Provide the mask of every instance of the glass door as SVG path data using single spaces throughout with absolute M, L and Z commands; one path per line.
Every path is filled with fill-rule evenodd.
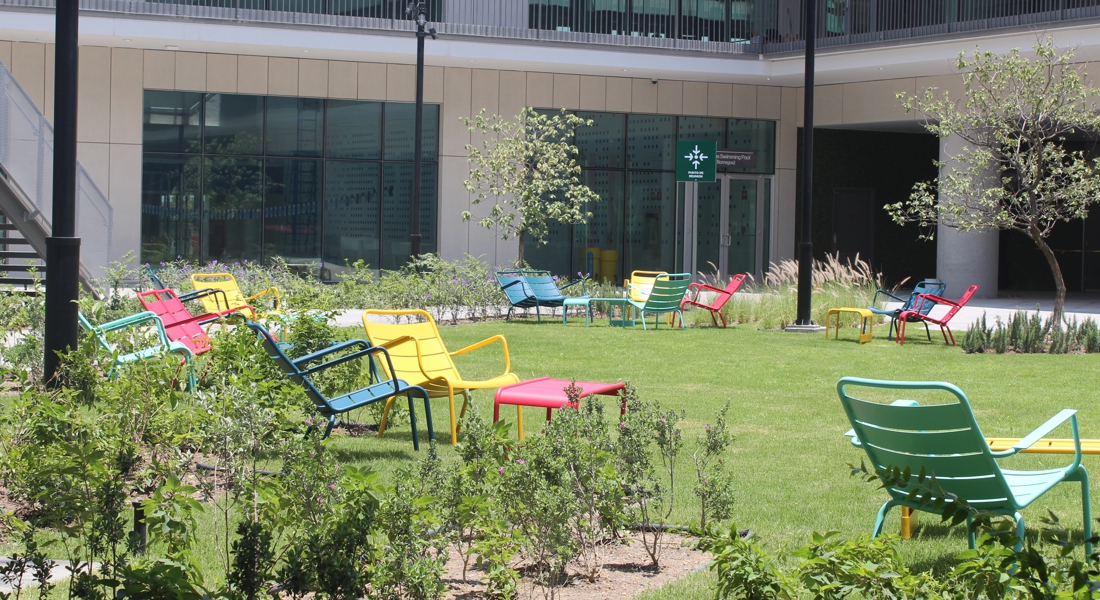
M 767 269 L 770 257 L 771 179 L 767 177 L 720 175 L 714 183 L 689 184 L 686 191 L 695 186 L 694 202 L 687 198 L 684 212 L 693 212 L 694 231 L 685 230 L 685 238 L 695 242 L 689 245 L 694 251 L 691 262 L 692 271 L 698 275 L 715 277 L 721 280 L 738 273 L 748 273 L 758 277 Z

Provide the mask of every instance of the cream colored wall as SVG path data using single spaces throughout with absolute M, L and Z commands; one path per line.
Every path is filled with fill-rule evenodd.
M 427 67 L 425 75 L 425 101 L 441 104 L 439 250 L 446 259 L 469 253 L 499 264 L 515 258 L 516 244 L 476 225 L 476 217 L 488 208 L 474 205 L 462 185 L 468 174 L 465 145 L 476 141 L 459 119 L 474 116 L 484 108 L 488 114 L 517 115 L 525 106 L 590 110 L 779 120 L 777 145 L 776 210 L 773 257 L 792 258 L 794 250 L 794 199 L 797 90 L 732 84 L 640 79 L 478 69 Z M 128 251 L 140 252 L 140 214 L 142 89 L 155 89 L 402 101 L 414 101 L 416 72 L 411 65 L 388 64 L 84 46 L 80 51 L 80 75 L 78 108 L 78 158 L 110 200 L 115 217 L 113 260 Z M 52 49 L 43 44 L 0 41 L 0 58 L 47 115 L 52 108 Z M 463 224 L 460 213 L 470 210 L 476 215 L 473 223 Z
M 922 118 L 915 112 L 906 113 L 896 95 L 902 93 L 911 96 L 931 88 L 947 92 L 954 98 L 962 98 L 963 86 L 961 79 L 955 75 L 893 79 L 830 85 L 820 85 L 815 88 L 814 113 L 815 127 L 905 121 L 918 121 Z M 802 88 L 798 88 L 797 97 L 797 123 L 800 128 L 803 124 L 804 109 Z

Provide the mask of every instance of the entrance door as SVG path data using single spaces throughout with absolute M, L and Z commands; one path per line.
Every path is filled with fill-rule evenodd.
M 865 262 L 871 263 L 873 258 L 873 229 L 874 189 L 834 189 L 834 197 L 832 251 L 839 254 L 840 261 L 854 260 L 858 257 Z
M 759 276 L 769 256 L 770 196 L 771 190 L 770 179 L 765 177 L 719 175 L 715 182 L 693 184 L 695 189 L 694 218 L 689 219 L 696 227 L 685 230 L 686 239 L 693 240 L 689 247 L 695 251 L 684 266 L 695 273 L 726 279 L 732 274 L 747 273 Z

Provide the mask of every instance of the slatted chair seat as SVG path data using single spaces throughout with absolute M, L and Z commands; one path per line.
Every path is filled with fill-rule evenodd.
M 281 313 L 281 296 L 278 288 L 273 286 L 258 293 L 247 297 L 243 294 L 234 276 L 229 273 L 196 273 L 191 275 L 190 280 L 193 287 L 196 292 L 206 289 L 222 292 L 200 298 L 207 313 L 215 313 L 228 310 L 236 310 L 246 314 L 249 318 L 255 320 L 259 314 L 252 304 L 263 297 L 270 295 L 273 300 L 272 309 L 264 313 Z
M 626 288 L 627 298 L 634 302 L 645 302 L 657 278 L 668 273 L 661 271 L 648 271 L 637 270 L 632 271 L 630 279 L 624 281 L 624 288 Z
M 420 398 L 424 401 L 429 439 L 434 439 L 428 393 L 421 388 L 398 379 L 382 378 L 374 360 L 375 356 L 381 357 L 389 373 L 393 372 L 388 352 L 363 340 L 352 340 L 336 344 L 324 349 L 292 360 L 285 352 L 285 343 L 279 341 L 261 324 L 247 320 L 246 325 L 260 337 L 267 353 L 290 379 L 302 387 L 320 415 L 328 420 L 323 437 L 330 436 L 337 415 L 378 402 L 385 402 L 384 415 L 388 413 L 395 398 L 401 395 L 407 396 L 414 448 L 419 451 L 419 442 L 414 397 Z M 337 365 L 366 357 L 372 380 L 378 382 L 366 387 L 329 398 L 315 385 L 309 376 Z
M 138 300 L 146 310 L 152 312 L 160 318 L 163 323 L 168 338 L 172 341 L 184 344 L 196 355 L 204 354 L 211 349 L 209 337 L 201 325 L 233 315 L 241 316 L 236 310 L 227 310 L 215 313 L 192 315 L 183 304 L 177 294 L 171 288 L 138 292 Z
M 890 498 L 879 510 L 873 529 L 875 537 L 881 532 L 885 516 L 894 505 L 939 514 L 955 509 L 952 494 L 972 507 L 992 514 L 1010 516 L 1016 520 L 1018 537 L 1023 541 L 1025 532 L 1024 519 L 1020 512 L 1057 484 L 1063 482 L 1080 482 L 1082 490 L 1083 534 L 1085 541 L 1092 538 L 1088 475 L 1081 461 L 1081 446 L 1075 410 L 1064 409 L 1007 450 L 992 451 L 976 422 L 969 401 L 960 389 L 950 383 L 885 381 L 846 377 L 836 384 L 840 400 L 852 426 L 853 444 L 863 448 L 875 469 L 897 468 L 914 474 L 923 473 L 933 478 L 944 494 L 945 506 L 937 508 L 926 490 L 913 496 L 907 486 L 886 486 Z M 1068 420 L 1072 431 L 1075 457 L 1067 467 L 1029 471 L 1001 469 L 996 459 L 1012 456 L 1030 447 Z M 944 404 L 922 404 L 905 399 L 886 404 L 860 399 L 852 395 L 862 389 L 873 388 L 908 392 L 917 390 L 945 392 L 956 401 Z M 1092 555 L 1091 542 L 1086 541 L 1086 556 Z M 968 542 L 973 549 L 976 542 L 972 533 Z
M 510 319 L 514 308 L 536 308 L 537 321 L 541 323 L 541 309 L 563 307 L 567 298 L 562 291 L 579 283 L 582 287 L 582 297 L 588 298 L 584 280 L 577 280 L 560 287 L 548 271 L 542 270 L 505 270 L 494 273 L 499 285 L 506 295 L 510 304 L 509 312 L 506 319 Z
M 888 332 L 888 340 L 892 339 L 899 326 L 899 318 L 902 313 L 912 310 L 919 297 L 923 294 L 943 295 L 946 288 L 946 283 L 938 280 L 926 279 L 918 283 L 908 297 L 904 299 L 888 291 L 881 289 L 876 290 L 872 300 L 872 304 L 867 308 L 875 314 L 891 317 L 890 328 Z M 901 303 L 900 307 L 892 309 L 878 308 L 878 296 L 884 296 Z M 921 314 L 927 315 L 936 304 L 932 302 L 927 302 L 921 306 Z M 927 322 L 925 323 L 926 331 L 929 341 L 931 341 L 930 332 Z M 920 319 L 910 318 L 913 322 Z
M 373 344 L 387 349 L 392 362 L 382 366 L 389 376 L 399 378 L 426 390 L 430 397 L 448 397 L 452 443 L 457 444 L 458 419 L 464 417 L 473 389 L 493 389 L 520 382 L 518 376 L 511 372 L 507 343 L 503 336 L 494 336 L 453 352 L 448 352 L 430 314 L 421 310 L 366 310 L 362 318 L 368 340 Z M 497 342 L 501 343 L 505 365 L 504 373 L 488 379 L 475 381 L 464 379 L 460 374 L 452 358 Z M 455 399 L 456 392 L 464 397 L 460 414 L 456 418 Z M 378 435 L 384 432 L 388 412 L 384 412 Z M 381 317 L 388 322 L 379 323 L 368 319 L 372 316 Z

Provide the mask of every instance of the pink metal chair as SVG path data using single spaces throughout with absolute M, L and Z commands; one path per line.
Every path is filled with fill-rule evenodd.
M 957 345 L 950 329 L 948 323 L 961 308 L 966 305 L 978 288 L 978 285 L 971 285 L 957 302 L 932 294 L 920 294 L 912 309 L 901 313 L 897 319 L 900 329 L 897 339 L 899 344 L 904 344 L 906 324 L 910 321 L 915 322 L 921 321 L 939 325 L 946 344 Z M 921 307 L 926 302 L 932 302 L 950 307 L 949 311 L 941 317 L 934 317 L 929 314 L 921 314 Z M 950 343 L 947 339 L 950 334 Z
M 681 313 L 687 306 L 693 306 L 709 310 L 713 321 L 716 327 L 720 317 L 723 329 L 727 327 L 727 322 L 721 312 L 722 308 L 732 295 L 737 292 L 746 278 L 746 274 L 741 273 L 734 276 L 723 290 L 701 283 L 691 283 L 687 294 L 681 301 L 680 305 Z M 699 301 L 699 294 L 704 291 L 716 293 L 716 297 L 709 303 L 703 303 Z M 675 313 L 670 319 L 670 323 L 674 319 Z
M 142 292 L 138 293 L 138 298 L 144 308 L 160 317 L 169 340 L 182 343 L 188 347 L 194 355 L 199 355 L 211 350 L 209 338 L 201 325 L 233 314 L 240 315 L 237 308 L 216 313 L 206 313 L 194 316 L 188 311 L 176 293 L 170 289 L 161 289 Z

